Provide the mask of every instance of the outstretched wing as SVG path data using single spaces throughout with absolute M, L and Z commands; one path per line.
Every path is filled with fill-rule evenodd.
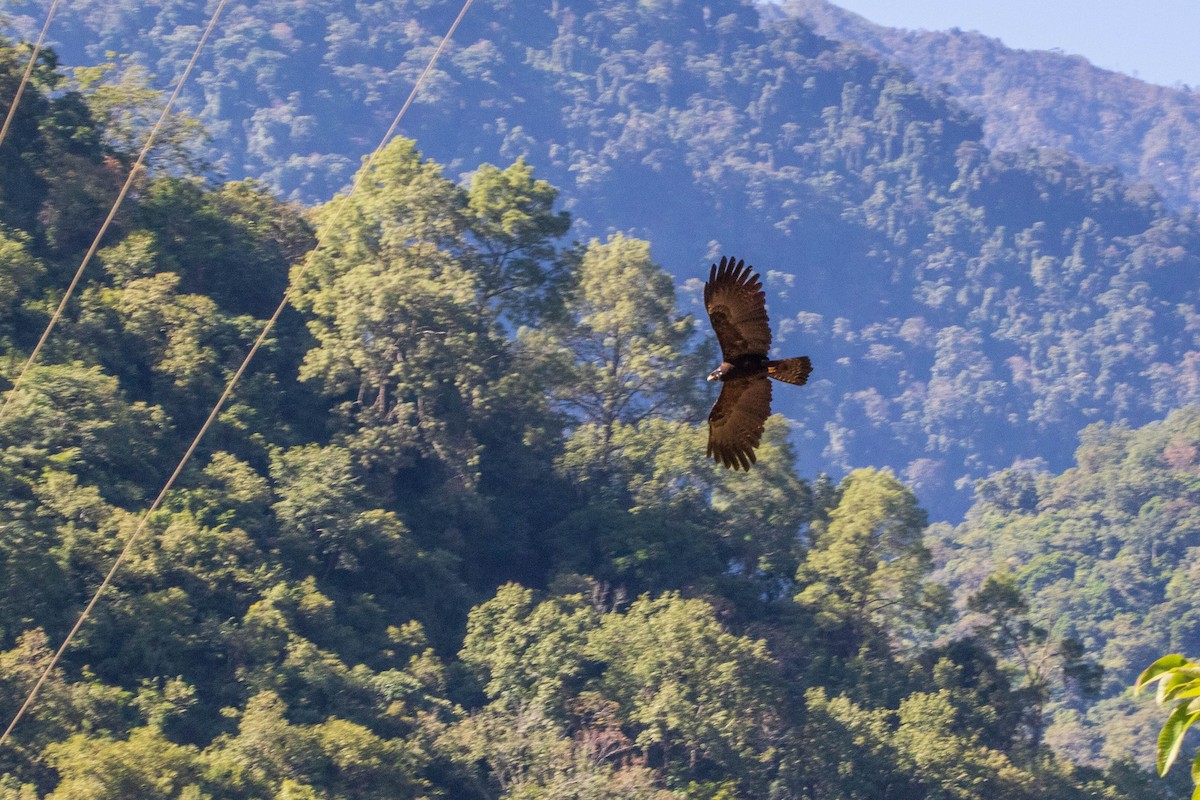
M 752 272 L 752 268 L 744 266 L 744 261 L 723 257 L 719 265 L 713 264 L 704 292 L 705 306 L 722 350 L 723 360 L 731 362 L 740 356 L 749 355 L 767 356 L 771 343 L 771 332 L 760 277 Z
M 772 393 L 770 380 L 764 375 L 727 380 L 723 383 L 721 392 L 709 415 L 709 436 L 707 454 L 728 468 L 748 470 L 750 465 L 756 461 L 754 450 L 760 444 L 765 422 L 769 416 Z

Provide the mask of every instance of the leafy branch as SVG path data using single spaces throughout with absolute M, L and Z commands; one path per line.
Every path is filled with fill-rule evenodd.
M 1139 675 L 1133 687 L 1136 695 L 1151 684 L 1157 682 L 1156 702 L 1160 706 L 1175 704 L 1158 737 L 1156 763 L 1159 776 L 1165 775 L 1177 758 L 1187 732 L 1200 717 L 1200 665 L 1178 654 L 1170 654 L 1157 660 Z M 1196 787 L 1192 795 L 1192 800 L 1200 800 L 1200 752 L 1192 762 L 1191 775 Z

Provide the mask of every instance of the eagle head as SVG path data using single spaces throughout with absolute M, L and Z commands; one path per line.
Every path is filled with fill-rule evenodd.
M 723 380 L 725 375 L 733 366 L 727 362 L 723 362 L 720 366 L 713 370 L 707 377 L 707 381 L 719 380 Z

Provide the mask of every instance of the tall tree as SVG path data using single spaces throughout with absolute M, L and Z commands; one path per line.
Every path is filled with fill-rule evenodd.
M 487 163 L 472 175 L 467 192 L 467 212 L 470 223 L 470 238 L 477 250 L 481 283 L 480 292 L 489 312 L 502 317 L 509 323 L 534 323 L 555 311 L 561 303 L 560 293 L 569 274 L 554 244 L 570 227 L 571 219 L 567 212 L 553 210 L 559 191 L 545 180 L 534 179 L 532 167 L 521 158 L 503 170 Z
M 699 777 L 708 774 L 734 775 L 751 797 L 765 785 L 771 754 L 780 734 L 775 664 L 764 643 L 726 632 L 711 605 L 669 593 L 657 598 L 642 596 L 631 605 L 627 613 L 606 615 L 599 630 L 590 639 L 590 653 L 607 665 L 599 682 L 600 690 L 618 704 L 623 715 L 638 732 L 635 741 L 672 775 Z
M 1099 691 L 1102 668 L 1087 656 L 1079 640 L 1072 637 L 1056 637 L 1032 621 L 1029 607 L 1014 576 L 1006 571 L 989 575 L 980 590 L 968 598 L 968 609 L 982 616 L 983 620 L 976 625 L 976 632 L 995 649 L 996 653 L 1005 658 L 1019 677 L 1017 690 L 1025 699 L 1025 724 L 1028 730 L 1030 759 L 1039 758 L 1046 725 L 1046 707 L 1051 698 L 1052 685 L 1087 697 L 1092 697 Z
M 590 436 L 593 429 L 599 439 L 598 461 L 603 469 L 611 456 L 613 438 L 619 424 L 634 424 L 654 416 L 685 418 L 697 409 L 695 383 L 702 372 L 692 340 L 693 318 L 677 312 L 673 282 L 668 273 L 651 260 L 649 243 L 616 233 L 605 242 L 592 240 L 581 257 L 564 322 L 537 330 L 523 329 L 520 342 L 526 351 L 536 353 L 556 366 L 555 397 L 577 420 L 579 435 Z
M 828 521 L 818 520 L 812 528 L 813 545 L 796 573 L 799 590 L 795 601 L 813 612 L 820 625 L 847 633 L 848 656 L 865 644 L 879 645 L 903 634 L 905 624 L 919 623 L 921 613 L 928 610 L 926 577 L 931 568 L 930 554 L 922 542 L 927 516 L 918 506 L 915 496 L 889 473 L 860 468 L 843 480 L 837 505 L 829 514 Z
M 585 651 L 587 635 L 598 626 L 597 614 L 578 596 L 550 599 L 536 604 L 532 590 L 509 583 L 498 590 L 495 597 L 472 610 L 467 620 L 467 630 L 460 656 L 462 662 L 474 672 L 495 708 L 525 711 L 549 719 L 563 719 L 570 699 L 580 688 L 581 679 L 587 670 Z
M 341 401 L 340 408 L 350 424 L 347 441 L 362 461 L 393 471 L 425 458 L 442 465 L 456 481 L 467 486 L 476 480 L 480 447 L 469 423 L 483 404 L 486 384 L 499 373 L 504 344 L 478 315 L 479 278 L 463 260 L 465 225 L 462 191 L 442 177 L 439 165 L 422 159 L 410 140 L 397 139 L 381 152 L 353 198 L 334 198 L 317 217 L 325 244 L 296 275 L 295 304 L 310 317 L 309 326 L 317 344 L 305 357 L 300 379 L 319 382 L 325 392 Z M 336 230 L 324 230 L 336 221 Z

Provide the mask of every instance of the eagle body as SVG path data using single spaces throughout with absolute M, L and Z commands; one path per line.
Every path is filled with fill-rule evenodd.
M 770 360 L 771 333 L 760 276 L 740 260 L 722 258 L 720 264 L 712 265 L 704 293 L 705 305 L 722 351 L 723 361 L 707 378 L 722 381 L 722 390 L 709 415 L 709 436 L 707 454 L 728 468 L 747 470 L 756 460 L 755 450 L 760 444 L 772 397 L 771 379 L 799 385 L 804 385 L 812 369 L 808 356 L 778 360 Z
M 766 375 L 770 362 L 766 357 L 754 354 L 749 354 L 736 358 L 733 363 L 725 360 L 709 375 L 708 379 L 724 381 L 729 380 L 735 380 L 746 377 L 756 377 L 760 375 Z

